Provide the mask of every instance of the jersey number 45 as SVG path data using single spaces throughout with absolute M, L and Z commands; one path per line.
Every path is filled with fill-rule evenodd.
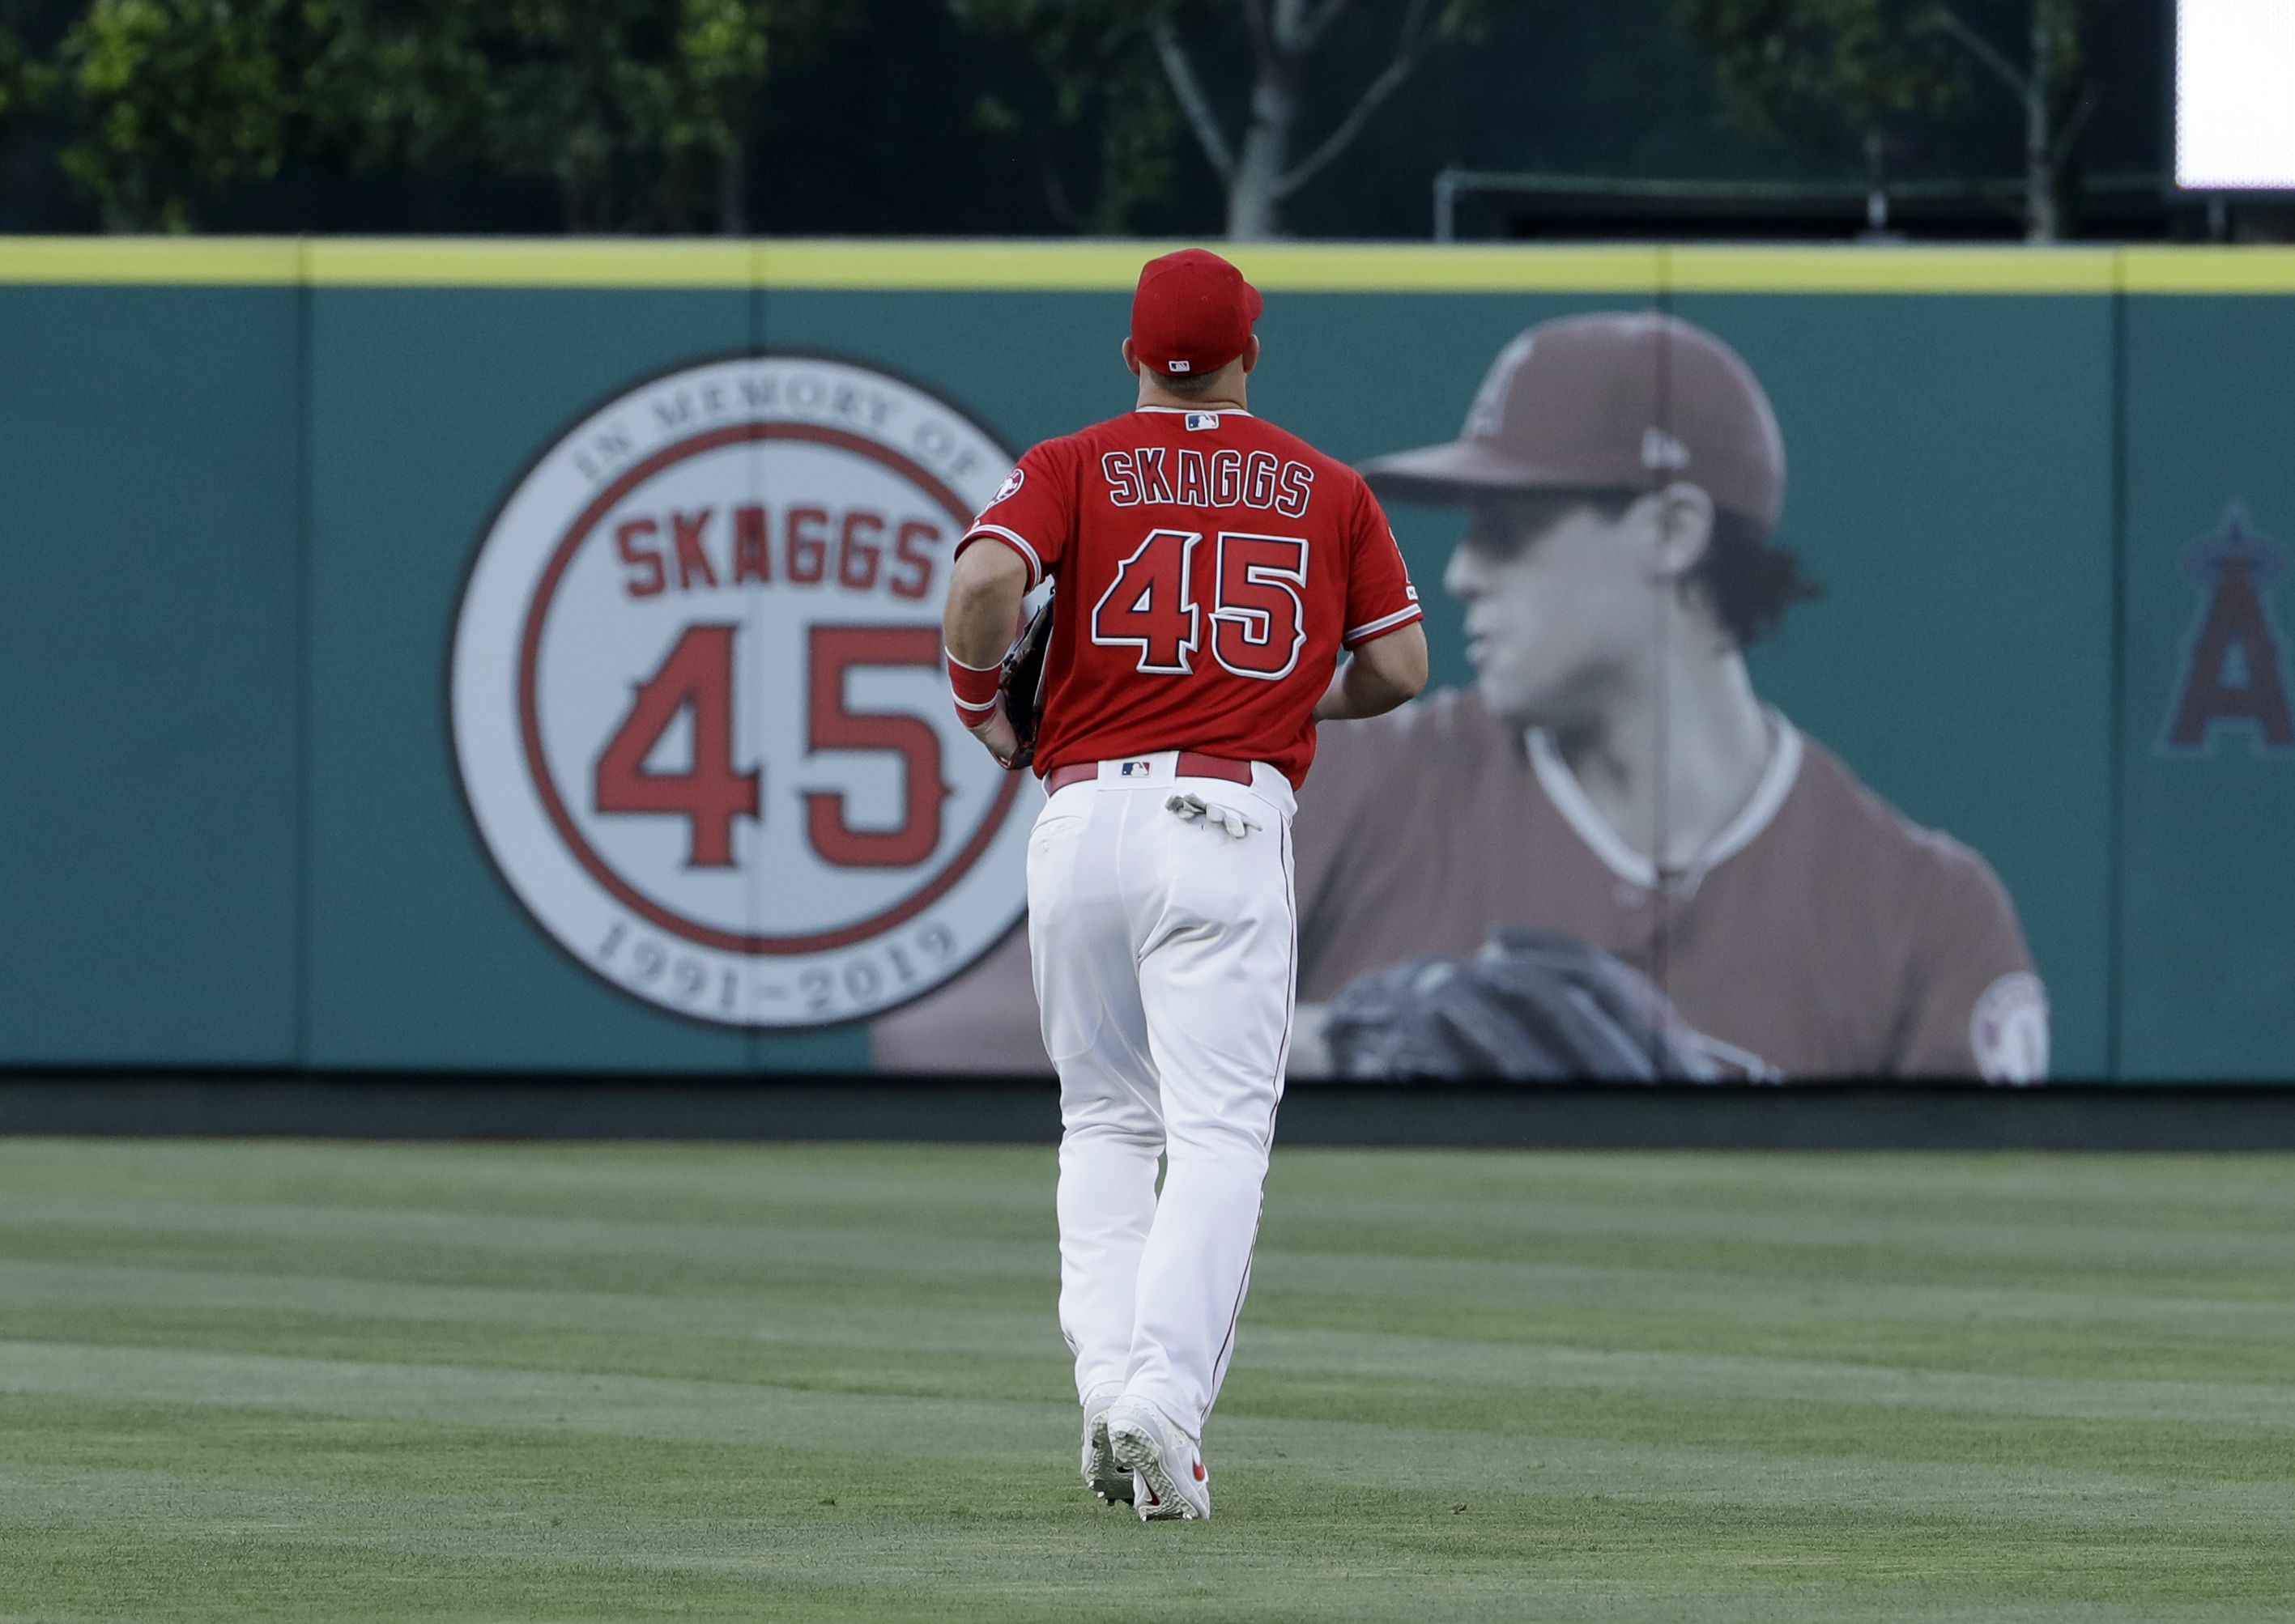
M 1214 537 L 1210 650 L 1220 666 L 1237 676 L 1276 681 L 1292 673 L 1303 643 L 1309 543 L 1303 539 L 1224 531 Z M 1090 635 L 1096 645 L 1138 649 L 1137 670 L 1145 673 L 1188 674 L 1203 642 L 1204 611 L 1195 597 L 1195 554 L 1205 537 L 1198 532 L 1159 528 L 1151 532 L 1123 564 L 1090 613 Z

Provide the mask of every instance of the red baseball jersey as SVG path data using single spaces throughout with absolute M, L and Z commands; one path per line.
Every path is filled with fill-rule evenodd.
M 1316 748 L 1311 710 L 1327 688 L 1341 652 L 1421 619 L 1418 600 L 1385 517 L 1360 476 L 1295 437 L 1242 411 L 1149 406 L 1030 449 L 958 547 L 988 537 L 1011 547 L 1028 565 L 1031 587 L 1049 577 L 1058 592 L 1035 764 L 1040 774 L 1061 766 L 1177 748 L 1269 763 L 1302 784 Z

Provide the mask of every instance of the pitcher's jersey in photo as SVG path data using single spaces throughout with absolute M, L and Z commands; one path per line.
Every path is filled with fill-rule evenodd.
M 1510 726 L 1468 690 L 1447 690 L 1337 735 L 1295 822 L 1303 1001 L 1325 1003 L 1367 973 L 1423 955 L 1469 955 L 1500 925 L 1556 931 L 1608 952 L 1662 983 L 1688 1024 L 1792 1076 L 1979 1077 L 1999 1082 L 2041 1081 L 2046 1074 L 2047 1004 L 2008 895 L 1982 857 L 1948 836 L 1916 825 L 1860 783 L 1840 760 L 1774 712 L 1772 760 L 1749 804 L 1717 837 L 1698 873 L 1659 883 L 1648 862 L 1606 828 L 1548 737 Z
M 1034 763 L 1037 771 L 1175 748 L 1270 764 L 1299 787 L 1316 750 L 1312 711 L 1343 651 L 1421 619 L 1420 606 L 1384 514 L 1359 474 L 1292 435 L 1242 411 L 1148 406 L 1030 449 L 958 546 L 991 539 L 1011 548 L 1028 566 L 1030 588 L 1052 578 L 1058 592 Z

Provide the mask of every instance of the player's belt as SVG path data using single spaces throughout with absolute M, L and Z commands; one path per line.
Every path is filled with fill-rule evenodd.
M 1254 781 L 1252 764 L 1184 750 L 1178 755 L 1175 769 L 1176 777 L 1206 778 L 1248 785 Z M 1045 779 L 1048 793 L 1056 793 L 1066 787 L 1098 777 L 1100 763 L 1082 763 L 1057 768 Z

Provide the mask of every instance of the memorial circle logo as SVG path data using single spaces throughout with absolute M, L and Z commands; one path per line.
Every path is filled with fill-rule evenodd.
M 959 408 L 900 379 L 851 360 L 769 353 L 703 361 L 632 386 L 546 447 L 502 503 L 480 541 L 456 615 L 448 701 L 461 783 L 480 837 L 503 879 L 543 930 L 583 965 L 625 992 L 687 1016 L 738 1026 L 804 1027 L 877 1015 L 946 982 L 994 945 L 1022 913 L 1032 782 L 998 769 L 957 722 L 946 690 L 939 624 L 954 543 L 1013 469 L 1013 456 Z

